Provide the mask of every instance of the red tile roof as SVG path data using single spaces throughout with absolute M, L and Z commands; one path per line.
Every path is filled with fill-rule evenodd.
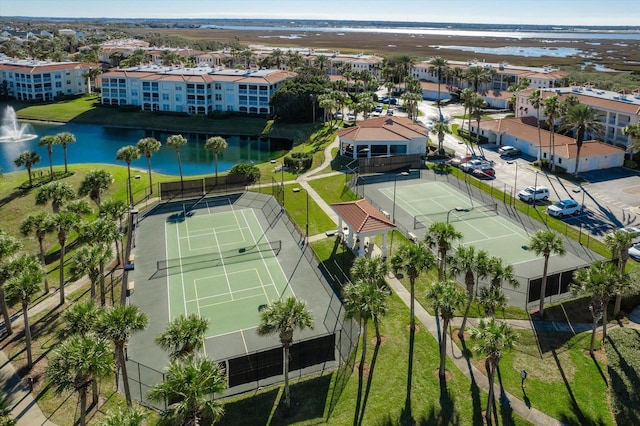
M 339 131 L 339 137 L 354 141 L 362 140 L 363 141 L 404 141 L 416 138 L 426 138 L 429 130 L 420 123 L 415 123 L 406 117 L 388 116 L 383 117 L 375 118 L 359 122 L 356 126 L 343 129 Z
M 356 233 L 377 233 L 386 231 L 395 228 L 395 225 L 365 199 L 355 201 L 331 204 L 331 206 L 334 210 L 347 224 Z

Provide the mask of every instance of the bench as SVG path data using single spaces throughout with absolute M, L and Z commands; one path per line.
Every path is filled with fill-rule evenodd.
M 415 243 L 419 242 L 418 241 L 418 237 L 412 232 L 408 232 L 408 238 Z

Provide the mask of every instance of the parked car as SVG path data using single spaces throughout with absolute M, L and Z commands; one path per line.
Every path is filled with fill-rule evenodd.
M 470 173 L 474 170 L 476 169 L 480 169 L 484 167 L 490 166 L 490 164 L 484 161 L 477 159 L 472 159 L 460 165 L 460 169 L 464 171 L 465 172 Z
M 392 108 L 388 108 L 387 111 L 387 116 L 393 116 L 394 114 L 394 109 Z
M 631 235 L 632 240 L 632 244 L 640 241 L 640 228 L 634 227 L 623 227 L 616 230 L 630 235 Z
M 574 200 L 569 199 L 565 200 L 561 200 L 547 207 L 547 213 L 552 216 L 561 218 L 565 216 L 572 215 L 576 215 L 582 213 L 582 206 Z
M 635 260 L 640 262 L 640 244 L 636 244 L 628 249 L 628 253 L 631 258 Z
M 537 201 L 541 200 L 546 201 L 549 197 L 549 189 L 543 186 L 534 187 L 530 186 L 519 192 L 518 196 L 522 201 L 527 202 Z
M 356 120 L 356 117 L 354 113 L 348 113 L 347 118 L 348 120 L 352 120 L 352 121 Z
M 427 129 L 432 129 L 434 125 L 434 122 L 430 120 L 428 121 L 426 121 L 425 125 Z
M 513 157 L 518 156 L 521 152 L 519 149 L 512 146 L 501 146 L 503 147 L 499 148 L 498 153 L 503 157 Z
M 480 179 L 486 179 L 495 177 L 495 171 L 492 167 L 486 166 L 484 166 L 478 169 L 474 169 L 472 172 L 473 176 L 474 176 Z
M 391 106 L 392 105 L 397 105 L 398 101 L 398 99 L 396 98 L 390 98 L 389 102 Z
M 343 119 L 343 114 L 342 112 L 338 112 L 335 114 L 335 118 L 341 120 Z
M 449 164 L 455 167 L 460 167 L 460 165 L 473 159 L 474 157 L 470 154 L 466 154 L 462 156 L 454 158 L 448 161 Z
M 381 104 L 377 104 L 374 110 L 376 112 L 381 113 L 383 109 L 383 105 Z

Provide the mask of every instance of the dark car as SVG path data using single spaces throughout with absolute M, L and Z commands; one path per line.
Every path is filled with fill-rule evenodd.
M 479 169 L 474 169 L 472 172 L 473 176 L 474 176 L 480 179 L 487 179 L 495 177 L 495 171 L 493 168 L 489 167 L 483 167 Z

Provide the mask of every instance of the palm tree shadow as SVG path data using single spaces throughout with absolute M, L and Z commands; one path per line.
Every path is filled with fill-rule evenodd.
M 498 379 L 500 386 L 500 394 L 499 398 L 500 404 L 500 416 L 502 419 L 502 424 L 506 426 L 511 425 L 515 425 L 513 415 L 513 409 L 507 396 L 502 382 L 501 375 L 501 371 L 498 365 L 497 370 Z M 496 417 L 496 424 L 500 424 L 497 418 L 497 409 L 494 413 Z
M 345 363 L 337 370 L 336 377 L 330 398 L 329 406 L 326 419 L 329 420 L 342 393 L 354 368 L 357 349 L 357 345 L 351 352 Z
M 473 413 L 473 424 L 483 424 L 482 408 L 480 390 L 475 380 L 471 362 L 472 352 L 466 347 L 466 343 L 464 339 L 460 339 L 461 344 L 462 348 L 462 352 L 467 361 L 468 369 L 471 381 L 470 389 L 472 401 Z
M 415 424 L 412 412 L 411 396 L 412 380 L 413 365 L 413 361 L 415 338 L 415 329 L 410 327 L 410 335 L 408 357 L 408 366 L 407 381 L 406 394 L 405 405 L 401 413 L 400 424 L 405 425 L 411 425 Z
M 555 349 L 551 350 L 555 362 L 565 385 L 569 394 L 571 401 L 571 412 L 563 414 L 562 417 L 567 420 L 572 419 L 574 420 L 565 422 L 567 424 L 575 424 L 586 425 L 591 423 L 587 423 L 588 419 L 584 414 L 579 406 L 574 394 L 568 381 L 558 357 Z
M 359 417 L 358 425 L 362 425 L 366 407 L 371 387 L 374 371 L 375 366 L 378 353 L 381 342 L 377 340 L 374 350 L 369 370 L 366 387 L 364 395 L 360 412 Z

